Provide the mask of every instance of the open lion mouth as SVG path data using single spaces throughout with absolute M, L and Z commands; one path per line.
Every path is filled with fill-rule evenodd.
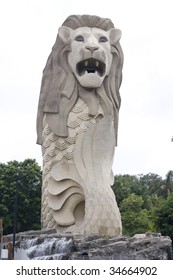
M 105 71 L 105 63 L 102 62 L 93 58 L 89 58 L 91 59 L 86 59 L 82 61 L 77 64 L 77 71 L 80 76 L 81 76 L 87 73 L 92 73 L 97 74 L 102 77 L 104 75 Z

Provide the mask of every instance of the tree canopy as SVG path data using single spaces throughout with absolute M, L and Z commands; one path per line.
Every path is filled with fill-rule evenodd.
M 40 222 L 41 200 L 41 169 L 34 159 L 27 159 L 22 162 L 14 161 L 9 162 L 6 164 L 0 162 L 0 217 L 3 218 L 4 230 L 4 234 L 12 233 L 14 224 L 13 223 L 14 219 L 15 203 L 17 207 L 17 231 L 22 231 L 40 228 Z
M 172 216 L 173 210 L 172 196 L 173 190 L 173 171 L 169 171 L 166 175 L 165 179 L 156 174 L 152 173 L 136 175 L 115 175 L 115 181 L 112 187 L 116 197 L 120 210 L 122 219 L 123 229 L 123 234 L 132 236 L 136 233 L 143 233 L 149 231 L 156 232 L 160 232 L 165 235 L 169 235 L 172 239 L 173 237 L 171 230 L 173 233 L 173 214 Z
M 156 222 L 156 229 L 162 233 L 162 235 L 170 236 L 173 241 L 173 192 L 169 194 L 167 200 L 166 200 L 162 203 L 158 209 L 156 209 L 156 215 L 157 217 Z

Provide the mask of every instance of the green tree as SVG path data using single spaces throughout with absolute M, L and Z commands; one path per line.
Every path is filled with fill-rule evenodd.
M 151 231 L 152 227 L 152 223 L 150 215 L 151 215 L 150 211 L 147 210 L 142 208 L 144 201 L 142 197 L 137 195 L 133 193 L 128 196 L 129 197 L 125 199 L 121 202 L 120 206 L 120 210 L 122 219 L 123 230 L 123 234 L 132 236 L 137 233 L 144 233 L 148 231 Z
M 140 195 L 145 192 L 144 188 L 141 185 L 139 180 L 137 176 L 131 175 L 127 175 L 127 174 L 125 175 L 117 175 L 115 176 L 115 180 L 113 185 L 112 188 L 116 196 L 116 199 L 119 206 L 122 201 L 122 200 L 126 198 L 131 194 L 133 193 L 137 195 Z
M 164 197 L 168 197 L 171 192 L 172 194 L 173 190 L 173 172 L 171 169 L 166 175 L 166 179 L 164 180 L 162 185 L 161 188 L 164 194 Z
M 161 209 L 163 210 L 163 205 L 167 204 L 167 199 L 173 191 L 173 171 L 169 171 L 164 179 L 158 175 L 153 173 L 149 173 L 145 175 L 141 174 L 136 176 L 126 175 L 119 175 L 115 176 L 115 180 L 114 184 L 112 188 L 116 196 L 117 201 L 120 208 L 122 218 L 123 226 L 123 234 L 128 235 L 132 235 L 136 233 L 142 233 L 148 231 L 157 232 L 161 227 L 161 222 L 159 227 L 158 225 L 160 216 L 160 214 L 162 218 L 162 222 L 164 225 L 164 219 L 161 214 Z M 161 231 L 165 234 L 170 236 L 169 232 L 166 234 L 166 230 L 170 225 L 166 222 L 166 227 L 165 231 Z
M 157 208 L 155 212 L 156 212 L 155 215 L 157 218 L 155 221 L 156 225 L 158 231 L 162 233 L 162 235 L 170 236 L 170 237 L 173 241 L 173 193 L 170 193 L 167 199 L 161 202 L 160 207 Z
M 163 181 L 162 177 L 157 174 L 151 173 L 149 173 L 145 175 L 139 175 L 139 179 L 141 184 L 147 191 L 148 195 L 159 195 L 157 196 L 163 195 L 162 187 Z
M 41 169 L 34 159 L 27 159 L 22 162 L 14 161 L 8 162 L 7 164 L 1 163 L 0 166 L 0 217 L 3 218 L 4 230 L 5 234 L 11 233 L 13 230 L 14 212 L 15 208 L 15 204 L 17 201 L 17 231 L 22 231 L 34 229 L 40 229 L 41 193 Z

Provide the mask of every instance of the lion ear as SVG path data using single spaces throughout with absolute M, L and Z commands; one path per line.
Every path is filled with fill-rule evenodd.
M 58 31 L 59 36 L 64 43 L 67 42 L 67 41 L 70 37 L 73 30 L 70 28 L 65 26 L 61 26 Z
M 118 43 L 121 37 L 121 30 L 113 28 L 108 31 L 109 33 L 109 37 L 112 44 L 115 45 Z

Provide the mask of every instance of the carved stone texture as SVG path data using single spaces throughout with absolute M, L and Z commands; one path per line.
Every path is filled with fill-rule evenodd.
M 58 233 L 70 232 L 85 235 L 107 235 L 120 236 L 122 231 L 121 218 L 114 194 L 110 186 L 113 182 L 112 165 L 115 147 L 117 143 L 118 115 L 120 104 L 119 88 L 121 84 L 123 55 L 119 42 L 121 35 L 120 30 L 116 29 L 110 19 L 101 18 L 96 16 L 82 15 L 84 16 L 69 16 L 59 29 L 58 36 L 50 54 L 43 75 L 38 109 L 37 122 L 38 144 L 42 144 L 43 165 L 42 210 L 42 228 L 56 228 Z

